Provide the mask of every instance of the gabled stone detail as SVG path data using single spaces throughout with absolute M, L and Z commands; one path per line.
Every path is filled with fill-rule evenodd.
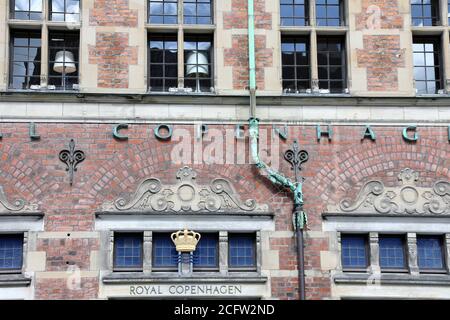
M 128 199 L 120 198 L 113 202 L 105 203 L 102 207 L 103 212 L 129 212 L 141 211 L 169 213 L 187 212 L 220 212 L 224 213 L 235 212 L 268 212 L 268 205 L 258 205 L 254 199 L 250 199 L 242 201 L 229 181 L 222 178 L 217 178 L 211 181 L 210 185 L 200 185 L 195 181 L 197 173 L 191 168 L 186 166 L 178 170 L 176 175 L 177 183 L 173 185 L 168 185 L 164 186 L 159 179 L 153 177 L 144 180 L 139 186 L 134 194 Z
M 38 208 L 37 204 L 30 204 L 26 203 L 23 199 L 16 199 L 13 203 L 9 202 L 5 194 L 2 186 L 0 186 L 0 214 L 6 214 L 29 213 L 36 213 Z
M 375 214 L 409 215 L 450 215 L 450 181 L 438 181 L 431 187 L 419 187 L 415 184 L 419 179 L 419 173 L 411 169 L 405 168 L 399 173 L 398 178 L 401 183 L 396 187 L 385 187 L 381 181 L 375 180 L 367 182 L 360 191 L 355 199 L 344 199 L 336 206 L 328 206 L 328 213 L 334 213 Z

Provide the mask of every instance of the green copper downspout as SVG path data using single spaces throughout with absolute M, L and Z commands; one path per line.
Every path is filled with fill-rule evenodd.
M 255 39 L 254 16 L 254 0 L 248 0 L 248 37 L 249 59 L 249 80 L 250 102 L 250 113 L 252 119 L 256 116 L 256 67 L 255 44 Z
M 268 179 L 273 183 L 287 188 L 294 194 L 294 204 L 293 223 L 296 233 L 298 254 L 299 286 L 299 292 L 300 300 L 305 300 L 304 258 L 303 230 L 307 223 L 307 217 L 303 209 L 303 195 L 301 182 L 294 182 L 271 168 L 260 159 L 258 149 L 259 127 L 259 121 L 256 117 L 256 68 L 255 45 L 254 12 L 254 0 L 248 0 L 248 36 L 249 58 L 249 80 L 250 102 L 250 108 L 249 131 L 251 147 L 251 155 L 258 169 L 266 171 Z

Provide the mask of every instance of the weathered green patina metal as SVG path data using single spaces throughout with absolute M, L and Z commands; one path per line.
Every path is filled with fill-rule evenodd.
M 255 163 L 258 168 L 267 172 L 267 178 L 273 183 L 288 188 L 292 192 L 294 197 L 295 213 L 293 216 L 293 223 L 296 230 L 303 230 L 307 224 L 307 216 L 303 209 L 303 200 L 302 181 L 295 182 L 274 170 L 261 160 L 259 156 L 258 149 L 259 127 L 259 121 L 256 117 L 249 120 L 249 131 L 252 157 Z

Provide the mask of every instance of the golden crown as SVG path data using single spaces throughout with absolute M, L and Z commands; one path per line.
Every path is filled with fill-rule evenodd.
M 195 251 L 196 247 L 197 244 L 201 237 L 201 235 L 200 234 L 193 231 L 188 231 L 185 227 L 184 231 L 178 231 L 171 234 L 171 238 L 174 243 L 176 246 L 176 250 L 179 252 L 191 252 Z

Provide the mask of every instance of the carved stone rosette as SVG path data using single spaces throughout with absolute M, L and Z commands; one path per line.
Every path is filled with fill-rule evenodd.
M 385 187 L 381 181 L 375 180 L 367 182 L 362 188 L 355 199 L 344 199 L 336 206 L 330 206 L 327 212 L 344 213 L 377 214 L 404 215 L 450 215 L 450 181 L 438 181 L 431 187 L 418 187 L 416 184 L 419 178 L 419 174 L 412 169 L 406 168 L 399 173 L 398 178 L 401 183 L 396 187 Z
M 222 178 L 213 179 L 209 185 L 200 185 L 196 183 L 196 172 L 191 168 L 186 166 L 178 170 L 176 176 L 177 180 L 177 184 L 163 186 L 160 180 L 156 178 L 149 178 L 144 180 L 139 186 L 134 194 L 128 199 L 120 198 L 113 202 L 105 203 L 102 207 L 103 212 L 147 211 L 176 213 L 179 212 L 268 212 L 268 205 L 258 205 L 255 200 L 251 199 L 242 201 L 229 181 Z

